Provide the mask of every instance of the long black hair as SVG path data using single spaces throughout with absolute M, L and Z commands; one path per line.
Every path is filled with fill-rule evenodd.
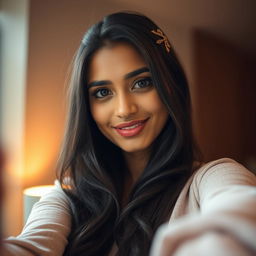
M 114 243 L 118 246 L 118 251 L 117 255 L 126 256 L 148 255 L 152 238 L 157 228 L 169 218 L 178 196 L 181 190 L 193 171 L 193 162 L 196 158 L 194 141 L 192 132 L 190 95 L 186 78 L 173 49 L 168 40 L 158 26 L 148 18 L 138 13 L 119 12 L 107 16 L 101 21 L 91 27 L 85 35 L 74 59 L 72 76 L 70 80 L 69 103 L 69 112 L 64 140 L 59 160 L 59 179 L 69 199 L 72 216 L 72 228 L 69 238 L 69 242 L 64 255 L 82 255 L 91 256 L 108 255 Z M 90 113 L 87 84 L 87 76 L 88 66 L 92 57 L 97 50 L 112 42 L 127 42 L 137 49 L 144 59 L 150 71 L 154 85 L 159 95 L 169 112 L 169 118 L 165 126 L 153 144 L 150 160 L 132 189 L 127 205 L 121 209 L 121 202 L 124 182 L 125 162 L 121 150 L 102 135 Z

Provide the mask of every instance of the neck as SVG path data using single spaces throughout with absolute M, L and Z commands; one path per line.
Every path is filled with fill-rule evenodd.
M 136 182 L 144 170 L 148 162 L 150 153 L 149 150 L 148 151 L 134 152 L 124 152 L 124 157 L 126 162 L 128 173 L 131 179 L 133 184 Z
M 123 152 L 127 168 L 127 172 L 126 174 L 122 201 L 122 206 L 126 205 L 130 192 L 134 184 L 138 179 L 144 170 L 146 166 L 149 159 L 150 152 L 148 150 L 147 152 L 143 151 L 144 152 L 134 152 L 136 153 Z

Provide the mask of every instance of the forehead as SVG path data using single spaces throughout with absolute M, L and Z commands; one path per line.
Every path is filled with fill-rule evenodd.
M 128 43 L 120 42 L 122 43 L 116 43 L 105 46 L 101 48 L 97 51 L 95 53 L 92 57 L 89 65 L 88 74 L 88 78 L 89 82 L 94 80 L 109 79 L 124 75 L 137 69 L 143 67 L 147 66 L 146 63 L 140 53 L 133 46 Z

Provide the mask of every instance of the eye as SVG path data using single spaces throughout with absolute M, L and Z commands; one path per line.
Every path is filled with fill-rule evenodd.
M 152 86 L 152 79 L 149 77 L 145 77 L 147 78 L 143 78 L 136 81 L 133 86 L 133 89 L 141 89 L 146 88 Z
M 111 91 L 109 89 L 105 88 L 100 88 L 96 90 L 91 94 L 96 98 L 103 98 L 111 94 Z

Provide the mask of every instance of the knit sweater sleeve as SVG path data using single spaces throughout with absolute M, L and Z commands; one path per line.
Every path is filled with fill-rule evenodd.
M 16 255 L 23 256 L 33 256 L 37 255 L 44 256 L 60 256 L 63 254 L 67 241 L 67 237 L 70 231 L 71 225 L 71 217 L 67 197 L 58 183 L 51 192 L 42 197 L 40 201 L 35 204 L 24 228 L 21 234 L 16 237 L 9 237 L 3 241 L 3 251 L 1 255 L 6 256 L 12 256 Z
M 198 187 L 198 197 L 201 215 L 206 217 L 206 222 L 207 226 L 210 224 L 218 230 L 229 234 L 246 246 L 247 246 L 256 251 L 256 179 L 255 175 L 248 171 L 245 167 L 230 159 L 221 159 L 211 163 L 202 170 L 196 177 L 193 186 Z
M 189 193 L 193 195 L 193 201 L 195 200 L 199 207 L 197 212 L 189 213 L 189 212 L 159 229 L 154 241 L 151 255 L 173 255 L 177 256 L 190 255 L 220 255 L 256 255 L 256 177 L 244 167 L 233 160 L 225 158 L 208 163 L 199 169 L 194 176 L 189 188 Z

